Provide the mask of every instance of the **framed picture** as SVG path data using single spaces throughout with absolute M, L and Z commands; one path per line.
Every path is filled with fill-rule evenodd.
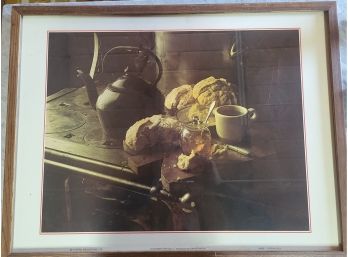
M 346 144 L 340 76 L 336 7 L 334 2 L 301 3 L 165 5 L 39 5 L 20 5 L 12 7 L 10 62 L 2 230 L 3 256 L 125 256 L 132 252 L 132 256 L 214 255 L 231 256 L 344 256 L 346 252 Z

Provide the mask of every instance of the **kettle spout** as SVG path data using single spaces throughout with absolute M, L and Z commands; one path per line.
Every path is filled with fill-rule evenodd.
M 86 87 L 89 102 L 93 109 L 96 109 L 96 104 L 98 96 L 98 92 L 97 91 L 96 86 L 93 80 L 90 76 L 79 69 L 76 70 L 77 74 L 77 77 L 81 79 Z

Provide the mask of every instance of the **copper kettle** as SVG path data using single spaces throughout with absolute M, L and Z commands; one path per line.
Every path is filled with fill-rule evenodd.
M 119 144 L 123 139 L 126 130 L 137 121 L 145 117 L 162 113 L 164 97 L 156 86 L 162 75 L 162 65 L 160 60 L 151 50 L 143 48 L 130 46 L 118 46 L 110 49 L 104 56 L 102 60 L 102 71 L 104 61 L 107 55 L 111 52 L 135 54 L 135 59 L 132 67 L 127 66 L 122 76 L 118 78 L 114 81 L 106 85 L 104 91 L 98 96 L 96 85 L 92 78 L 81 70 L 77 69 L 77 76 L 82 79 L 86 87 L 88 98 L 91 106 L 96 110 L 103 132 L 103 144 L 108 145 Z M 150 82 L 142 78 L 142 73 L 151 56 L 155 60 L 157 67 L 157 72 L 155 80 Z M 120 131 L 125 131 L 122 133 L 120 139 Z

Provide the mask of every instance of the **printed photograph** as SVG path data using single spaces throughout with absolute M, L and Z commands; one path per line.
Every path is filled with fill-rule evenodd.
M 299 30 L 263 30 L 236 31 L 220 30 L 208 31 L 107 31 L 49 32 L 47 46 L 47 77 L 43 172 L 41 210 L 41 233 L 91 232 L 95 233 L 197 231 L 203 232 L 240 231 L 252 232 L 259 231 L 310 231 L 309 198 L 307 184 L 305 135 L 302 99 L 300 37 Z

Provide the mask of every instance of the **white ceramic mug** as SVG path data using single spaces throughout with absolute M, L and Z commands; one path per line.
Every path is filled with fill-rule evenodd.
M 246 108 L 242 106 L 236 105 L 225 105 L 219 107 L 215 109 L 215 116 L 216 130 L 219 137 L 225 141 L 229 143 L 240 143 L 245 137 L 247 133 L 248 125 L 249 121 L 256 119 L 256 114 L 255 109 L 251 108 Z

